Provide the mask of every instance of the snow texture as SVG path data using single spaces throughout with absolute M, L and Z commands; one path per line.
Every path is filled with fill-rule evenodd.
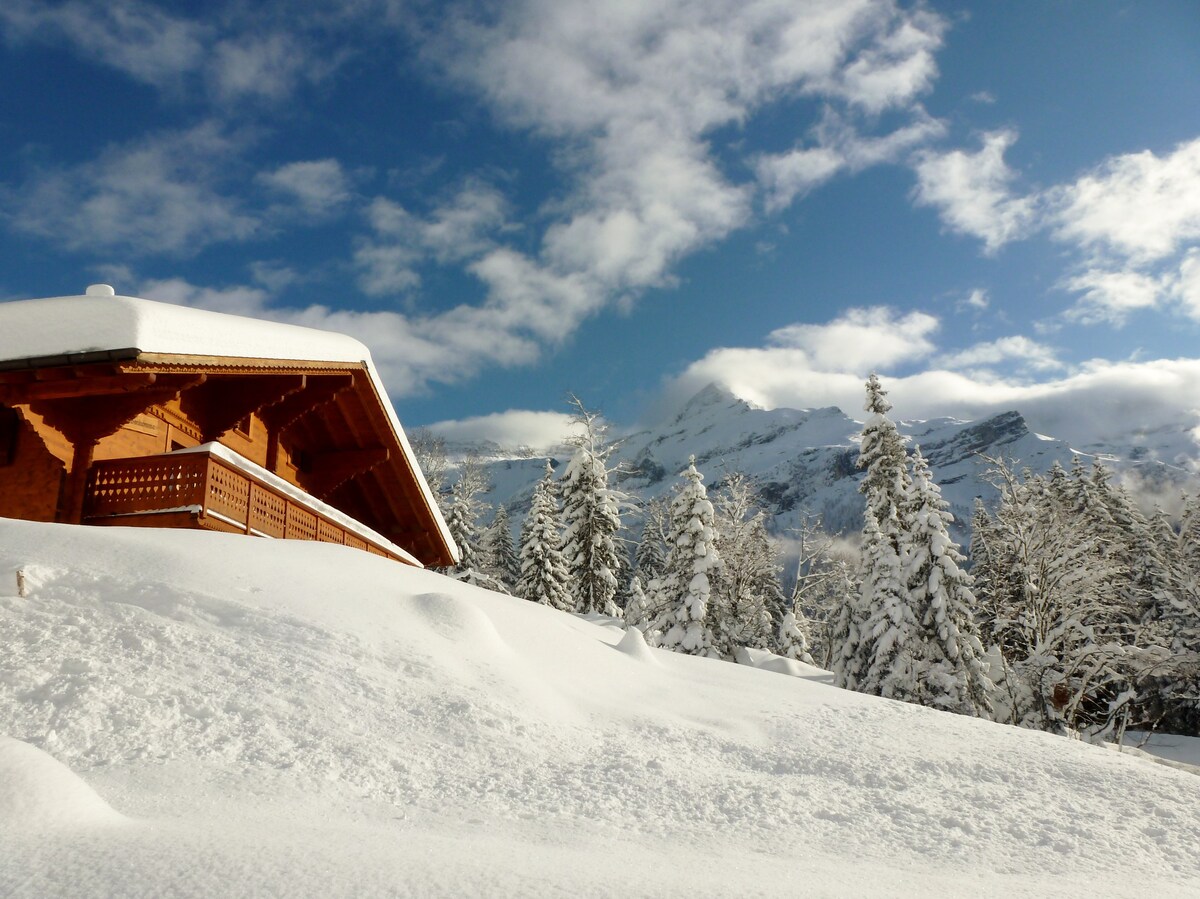
M 0 746 L 0 895 L 12 897 L 413 896 L 1075 896 L 1182 897 L 1200 895 L 1200 815 L 1195 774 L 1096 746 L 832 688 L 811 678 L 629 645 L 636 639 L 610 619 L 588 620 L 338 546 L 208 533 L 0 522 L 0 732 L 12 738 Z M 25 598 L 17 597 L 17 569 L 25 572 Z M 83 784 L 125 819 L 115 820 Z

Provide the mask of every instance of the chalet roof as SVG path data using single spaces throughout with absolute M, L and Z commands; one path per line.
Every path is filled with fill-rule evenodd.
M 412 476 L 438 532 L 444 555 L 457 559 L 457 549 L 434 496 L 414 458 L 412 448 L 399 421 L 366 345 L 344 334 L 120 295 L 107 285 L 91 285 L 84 295 L 0 302 L 0 372 L 120 360 L 191 361 L 199 365 L 234 362 L 245 368 L 271 370 L 320 366 L 352 367 L 365 371 L 394 438 L 411 463 Z
M 299 361 L 370 362 L 370 353 L 361 342 L 342 334 L 103 292 L 104 285 L 92 285 L 87 295 L 25 300 L 0 303 L 0 364 L 27 361 L 34 364 L 50 357 L 94 356 L 98 358 L 115 358 L 109 354 L 130 350 L 160 354 Z

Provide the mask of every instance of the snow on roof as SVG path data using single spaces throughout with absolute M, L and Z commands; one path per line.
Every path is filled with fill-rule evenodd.
M 364 364 L 400 445 L 414 462 L 413 469 L 427 505 L 454 559 L 459 554 L 436 500 L 420 468 L 366 346 L 344 334 L 115 294 L 110 285 L 89 285 L 84 295 L 0 302 L 0 363 L 135 349 L 143 353 L 247 359 L 355 363 Z
M 144 353 L 299 361 L 366 362 L 371 354 L 361 342 L 342 334 L 126 296 L 116 296 L 108 285 L 91 285 L 86 295 L 24 300 L 0 303 L 0 362 L 135 348 Z

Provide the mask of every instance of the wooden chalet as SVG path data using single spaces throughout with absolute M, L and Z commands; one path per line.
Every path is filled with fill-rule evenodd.
M 108 285 L 92 285 L 83 296 L 0 303 L 0 517 L 105 525 L 190 528 L 339 543 L 415 565 L 444 566 L 455 563 L 458 552 L 363 344 L 343 335 L 116 295 Z

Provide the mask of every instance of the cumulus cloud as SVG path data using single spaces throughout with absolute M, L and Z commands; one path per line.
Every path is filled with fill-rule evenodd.
M 955 232 L 978 238 L 984 242 L 986 252 L 993 253 L 1009 241 L 1026 236 L 1036 222 L 1036 198 L 1032 196 L 1015 196 L 1011 188 L 1016 175 L 1004 160 L 1004 153 L 1016 139 L 1015 131 L 998 131 L 984 135 L 981 149 L 974 154 L 959 149 L 940 153 L 928 149 L 918 154 L 915 164 L 918 183 L 913 195 L 918 205 L 936 207 L 946 227 Z
M 1180 145 L 1171 154 L 1161 157 L 1147 151 L 1113 157 L 1073 183 L 1055 190 L 1057 237 L 1062 240 L 1115 253 L 1136 264 L 1152 262 L 1174 254 L 1185 244 L 1200 239 L 1200 138 Z
M 288 163 L 269 172 L 259 173 L 258 180 L 270 189 L 295 201 L 305 213 L 318 216 L 326 215 L 345 203 L 350 198 L 349 181 L 339 162 L 335 158 Z
M 144 136 L 131 143 L 108 146 L 95 160 L 70 167 L 37 169 L 24 184 L 6 195 L 9 223 L 17 229 L 52 239 L 74 249 L 108 249 L 128 246 L 138 253 L 191 253 L 213 242 L 245 239 L 258 232 L 260 221 L 227 186 L 225 167 L 233 163 L 241 149 L 241 141 L 210 121 L 186 130 Z
M 916 310 L 903 316 L 886 306 L 849 310 L 840 317 L 827 324 L 795 324 L 770 332 L 768 342 L 773 348 L 799 353 L 812 366 L 819 369 L 855 372 L 871 370 L 923 358 L 935 349 L 930 337 L 940 325 L 934 316 Z
M 580 430 L 571 415 L 552 411 L 508 410 L 488 415 L 435 423 L 428 426 L 430 431 L 452 443 L 474 443 L 489 441 L 508 449 L 527 447 L 534 452 L 546 452 L 562 444 L 566 438 Z
M 1051 347 L 1020 335 L 1014 335 L 987 342 L 983 342 L 959 351 L 938 357 L 937 364 L 949 369 L 977 369 L 1012 361 L 1019 363 L 1019 368 L 1036 371 L 1059 370 L 1066 368 Z
M 482 95 L 501 122 L 555 142 L 555 160 L 569 181 L 565 195 L 545 207 L 551 218 L 532 252 L 502 245 L 480 246 L 467 268 L 485 285 L 486 299 L 477 309 L 454 309 L 447 319 L 460 325 L 508 326 L 507 342 L 493 332 L 486 343 L 508 346 L 507 358 L 526 358 L 539 340 L 562 340 L 588 315 L 649 288 L 672 285 L 674 266 L 684 257 L 750 223 L 756 185 L 732 181 L 708 143 L 716 129 L 742 123 L 784 94 L 808 95 L 845 108 L 845 115 L 909 107 L 933 82 L 944 21 L 924 9 L 906 10 L 887 0 L 802 6 L 765 0 L 736 4 L 692 4 L 675 0 L 617 5 L 533 0 L 500 7 L 493 18 L 483 21 L 466 12 L 455 28 L 433 34 L 425 49 L 459 84 Z M 414 285 L 429 249 L 423 237 L 426 219 L 382 209 L 396 224 L 362 245 L 357 258 L 365 288 L 377 292 Z M 914 113 L 914 130 L 840 140 L 833 166 L 861 167 L 892 156 L 936 130 L 927 116 Z M 803 161 L 759 161 L 760 177 L 773 196 L 795 195 Z
M 1086 323 L 1107 322 L 1120 327 L 1132 312 L 1157 306 L 1166 294 L 1163 283 L 1158 277 L 1131 270 L 1116 270 L 1090 269 L 1065 280 L 1064 285 L 1068 290 L 1081 294 L 1075 305 L 1065 314 L 1068 319 Z
M 366 212 L 373 234 L 359 241 L 354 257 L 360 289 L 372 296 L 406 292 L 421 283 L 420 266 L 429 259 L 444 264 L 477 260 L 495 247 L 495 235 L 505 229 L 509 208 L 506 199 L 494 186 L 473 179 L 428 213 L 420 216 L 387 197 L 375 197 Z
M 178 89 L 184 77 L 203 66 L 207 46 L 215 34 L 211 26 L 171 15 L 152 5 L 134 0 L 112 0 L 103 3 L 74 0 L 59 4 L 44 3 L 39 0 L 9 0 L 0 6 L 0 26 L 9 42 L 64 40 L 76 46 L 87 58 L 120 71 L 139 81 L 159 87 Z
M 709 352 L 667 385 L 668 402 L 676 402 L 711 382 L 723 384 L 745 400 L 764 408 L 810 408 L 837 406 L 855 417 L 863 404 L 863 381 L 871 369 L 879 369 L 898 417 L 922 419 L 948 415 L 971 420 L 1007 410 L 1020 410 L 1035 431 L 1069 440 L 1081 446 L 1129 436 L 1135 425 L 1140 432 L 1133 437 L 1154 445 L 1156 431 L 1168 429 L 1177 434 L 1200 423 L 1200 359 L 1153 360 L 1144 362 L 1095 360 L 1067 370 L 1048 348 L 1018 335 L 959 351 L 932 356 L 923 368 L 889 368 L 861 358 L 858 369 L 837 360 L 822 359 L 820 364 L 803 351 L 786 346 L 720 348 Z M 819 340 L 821 326 L 807 326 L 812 340 Z M 1197 446 L 1179 447 L 1185 457 L 1194 457 Z M 1183 463 L 1172 456 L 1162 461 Z
M 288 18 L 287 30 L 278 30 L 265 14 L 258 20 L 253 6 L 200 20 L 164 11 L 160 5 L 136 0 L 69 0 L 63 3 L 47 3 L 36 0 L 9 0 L 0 6 L 0 30 L 9 42 L 67 43 L 94 64 L 115 69 L 172 97 L 202 96 L 205 91 L 223 108 L 248 99 L 276 102 L 289 98 L 300 83 L 319 81 L 336 69 L 340 56 L 335 52 L 319 52 L 296 31 L 305 25 L 304 17 L 293 12 Z
M 835 176 L 844 173 L 852 174 L 873 166 L 897 161 L 914 148 L 928 143 L 945 134 L 945 125 L 927 114 L 922 108 L 916 107 L 908 124 L 881 135 L 862 134 L 846 117 L 827 110 L 818 126 L 813 129 L 810 143 L 780 154 L 764 154 L 755 160 L 754 166 L 757 177 L 765 193 L 765 204 L 768 212 L 776 212 Z

